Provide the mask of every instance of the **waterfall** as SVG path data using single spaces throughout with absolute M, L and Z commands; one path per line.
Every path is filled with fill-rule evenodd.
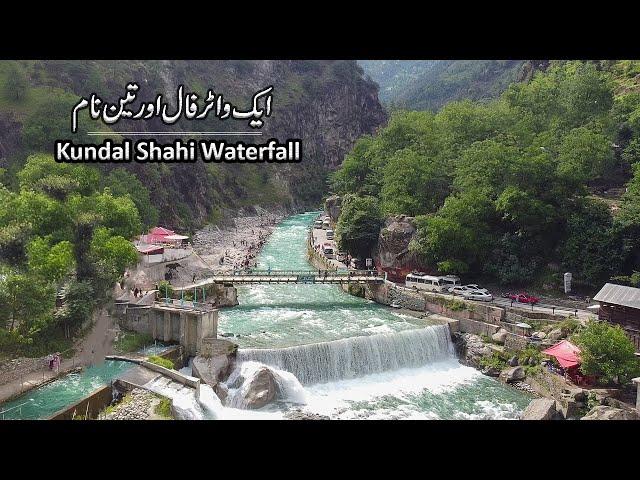
M 333 341 L 276 349 L 239 349 L 238 360 L 245 362 L 250 361 L 259 362 L 282 371 L 290 372 L 304 385 L 334 381 L 411 367 L 419 367 L 435 361 L 451 358 L 454 354 L 448 325 L 438 325 L 393 333 L 354 337 Z

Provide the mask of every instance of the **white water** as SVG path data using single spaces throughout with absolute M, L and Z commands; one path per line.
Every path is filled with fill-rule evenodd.
M 293 374 L 302 384 L 307 385 L 347 379 L 404 368 L 422 366 L 438 360 L 443 360 L 454 356 L 448 326 L 438 325 L 425 328 L 398 332 L 355 337 L 339 340 L 278 349 L 242 349 L 238 351 L 238 361 L 256 361 Z
M 254 361 L 242 361 L 234 370 L 229 377 L 225 384 L 229 387 L 227 401 L 228 406 L 233 408 L 246 409 L 246 404 L 245 400 L 248 388 L 252 379 L 259 371 L 265 367 L 265 364 Z M 279 398 L 287 402 L 297 404 L 306 404 L 307 400 L 306 392 L 294 374 L 273 367 L 269 367 L 275 378 L 277 386 Z

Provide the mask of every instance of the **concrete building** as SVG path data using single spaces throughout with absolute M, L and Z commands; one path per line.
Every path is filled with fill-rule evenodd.
M 156 340 L 166 343 L 178 343 L 184 347 L 186 355 L 194 356 L 201 352 L 204 338 L 217 338 L 218 316 L 218 310 L 208 307 L 194 306 L 192 302 L 182 302 L 177 304 L 155 302 L 151 305 L 125 304 L 118 305 L 121 328 L 151 335 Z

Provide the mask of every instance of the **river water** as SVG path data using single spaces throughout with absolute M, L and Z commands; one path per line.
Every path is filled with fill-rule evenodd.
M 180 417 L 186 419 L 280 419 L 291 408 L 342 419 L 515 419 L 531 400 L 528 395 L 504 385 L 456 361 L 447 327 L 404 315 L 370 301 L 346 294 L 336 285 L 258 285 L 238 288 L 240 306 L 221 310 L 219 332 L 239 344 L 239 364 L 228 382 L 232 408 L 223 406 L 210 387 L 204 384 L 196 395 L 188 389 L 172 390 L 159 385 L 153 390 L 171 397 Z M 2 406 L 6 419 L 31 419 L 44 418 L 72 403 L 131 368 L 130 363 L 109 361 L 32 391 Z M 309 228 L 318 211 L 288 217 L 278 226 L 259 255 L 259 267 L 277 269 L 312 269 L 306 259 L 306 241 Z M 269 366 L 275 375 L 282 399 L 258 411 L 243 410 L 242 387 L 232 387 L 237 377 L 248 379 L 265 366 Z
M 239 359 L 245 362 L 243 377 L 249 376 L 264 364 L 278 370 L 280 388 L 295 393 L 292 398 L 286 398 L 274 407 L 263 409 L 277 417 L 291 407 L 336 418 L 407 419 L 515 419 L 529 402 L 531 397 L 459 363 L 455 357 L 447 327 L 404 315 L 370 301 L 352 296 L 333 285 L 260 285 L 238 287 L 239 306 L 220 311 L 219 332 L 240 345 Z M 278 226 L 264 247 L 258 260 L 259 268 L 284 269 L 312 269 L 306 259 L 306 242 L 309 229 L 319 211 L 290 216 Z

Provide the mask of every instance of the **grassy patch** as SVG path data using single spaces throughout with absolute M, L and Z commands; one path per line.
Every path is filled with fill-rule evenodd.
M 138 351 L 154 343 L 151 335 L 134 332 L 123 332 L 117 339 L 113 346 L 116 353 L 129 353 Z
M 156 405 L 154 409 L 154 413 L 159 416 L 164 418 L 171 419 L 173 418 L 171 410 L 171 400 L 165 397 L 160 397 L 160 402 Z
M 149 362 L 169 369 L 174 369 L 174 363 L 170 360 L 154 355 L 155 356 L 150 356 L 148 359 Z

